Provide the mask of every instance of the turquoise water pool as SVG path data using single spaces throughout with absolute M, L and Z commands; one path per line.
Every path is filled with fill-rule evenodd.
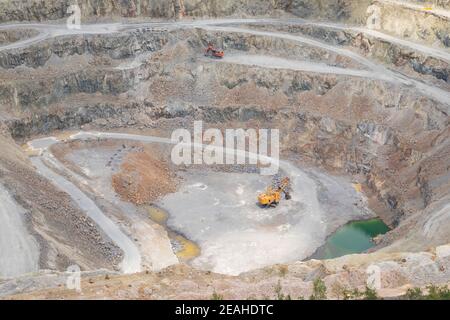
M 383 234 L 389 231 L 389 227 L 380 219 L 372 219 L 370 220 L 352 222 L 338 229 L 332 236 L 328 238 L 326 244 L 317 250 L 317 252 L 311 257 L 315 259 L 329 259 L 338 257 L 349 254 L 360 253 L 365 251 L 371 248 L 375 245 L 372 239 L 378 235 Z

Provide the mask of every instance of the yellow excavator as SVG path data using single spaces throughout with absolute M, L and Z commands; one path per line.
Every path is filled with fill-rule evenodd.
M 269 186 L 266 191 L 258 196 L 258 202 L 261 207 L 276 207 L 281 200 L 283 192 L 286 200 L 292 199 L 289 192 L 290 186 L 290 179 L 287 177 L 285 177 L 279 181 L 274 183 L 274 186 Z

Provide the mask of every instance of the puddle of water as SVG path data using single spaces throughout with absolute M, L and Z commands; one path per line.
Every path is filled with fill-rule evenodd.
M 168 214 L 163 210 L 160 209 L 156 207 L 148 207 L 147 210 L 149 214 L 151 220 L 157 223 L 165 226 L 168 218 Z
M 187 239 L 182 236 L 172 233 L 174 232 L 169 232 L 169 236 L 179 243 L 181 247 L 176 253 L 177 257 L 181 260 L 184 261 L 188 261 L 200 255 L 200 248 L 193 242 Z
M 23 144 L 21 147 L 24 152 L 30 157 L 32 157 L 39 156 L 41 152 L 40 150 L 34 149 L 29 145 L 27 144 Z
M 187 262 L 199 256 L 201 251 L 199 247 L 193 242 L 187 239 L 181 235 L 174 232 L 167 227 L 168 213 L 162 209 L 154 206 L 148 206 L 147 209 L 150 219 L 155 222 L 163 226 L 167 230 L 169 237 L 174 244 L 174 250 L 177 257 L 183 262 Z
M 381 219 L 373 219 L 369 220 L 353 222 L 346 225 L 337 230 L 333 235 L 329 237 L 325 245 L 318 249 L 312 258 L 317 259 L 331 259 L 349 254 L 360 253 L 365 251 L 371 248 L 375 245 L 372 239 L 380 234 L 384 234 L 389 231 L 388 227 Z

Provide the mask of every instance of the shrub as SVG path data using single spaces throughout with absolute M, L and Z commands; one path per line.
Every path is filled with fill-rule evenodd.
M 277 300 L 292 300 L 290 295 L 284 295 L 282 292 L 282 287 L 280 283 L 280 281 L 278 281 L 278 283 L 276 287 L 275 288 L 275 292 L 277 296 Z
M 363 299 L 366 300 L 378 300 L 379 298 L 375 289 L 372 289 L 366 286 L 365 292 L 363 294 Z
M 407 290 L 406 295 L 406 299 L 413 300 L 421 300 L 424 298 L 422 290 L 419 288 L 411 288 Z
M 429 300 L 450 300 L 450 289 L 446 286 L 440 287 L 433 285 L 431 285 L 427 287 L 428 291 L 428 295 L 425 297 Z
M 223 300 L 223 296 L 219 294 L 215 291 L 214 291 L 212 295 L 211 300 Z
M 408 289 L 406 293 L 405 298 L 411 300 L 450 300 L 450 290 L 447 286 L 443 286 L 441 287 L 433 285 L 428 285 L 427 288 L 428 293 L 424 294 L 422 290 L 420 288 L 416 288 Z
M 326 294 L 327 289 L 325 284 L 321 279 L 317 278 L 313 283 L 313 293 L 310 297 L 310 300 L 326 300 L 327 298 L 327 292 Z
M 351 290 L 344 290 L 343 293 L 343 299 L 346 300 L 354 300 L 358 299 L 369 300 L 377 300 L 381 298 L 379 298 L 375 289 L 372 289 L 366 286 L 366 290 L 362 292 L 357 289 Z

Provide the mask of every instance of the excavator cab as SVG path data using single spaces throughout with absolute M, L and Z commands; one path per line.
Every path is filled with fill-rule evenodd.
M 258 202 L 260 206 L 264 207 L 277 206 L 279 203 L 281 199 L 281 194 L 278 190 L 274 190 L 272 187 L 268 187 L 265 193 L 260 194 L 258 197 Z
M 205 50 L 205 56 L 218 58 L 220 59 L 224 57 L 224 51 L 215 48 L 212 43 L 209 43 L 207 48 Z
M 282 198 L 282 194 L 284 193 L 286 201 L 287 200 L 291 199 L 290 192 L 289 193 L 290 185 L 290 180 L 287 176 L 280 181 L 275 182 L 275 186 L 269 186 L 265 193 L 258 195 L 258 204 L 262 207 L 273 207 L 278 205 Z

